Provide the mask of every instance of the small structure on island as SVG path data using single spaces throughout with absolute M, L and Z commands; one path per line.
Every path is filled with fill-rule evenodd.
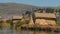
M 47 25 L 54 26 L 56 25 L 56 17 L 54 13 L 34 13 L 35 15 L 35 24 L 44 25 L 46 25 L 49 26 Z
M 47 28 L 45 29 L 49 28 L 53 28 L 53 30 L 56 26 L 56 15 L 53 13 L 39 13 L 35 12 L 34 15 L 35 13 L 35 21 L 36 27 Z
M 21 20 L 22 20 L 22 17 L 24 16 L 12 16 L 13 23 L 14 22 Z
M 17 28 L 16 27 L 16 23 L 17 25 L 18 21 L 23 21 L 24 20 L 23 16 L 12 16 L 12 17 L 13 29 Z

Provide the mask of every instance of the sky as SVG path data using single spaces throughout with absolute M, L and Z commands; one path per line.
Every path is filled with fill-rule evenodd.
M 51 7 L 60 6 L 60 0 L 0 0 L 0 3 L 9 3 L 7 2 L 11 3 L 9 2 L 18 3 L 27 4 L 35 6 L 50 6 Z

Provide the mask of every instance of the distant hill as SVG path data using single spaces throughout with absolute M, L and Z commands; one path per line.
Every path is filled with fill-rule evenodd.
M 54 8 L 52 7 L 40 7 L 29 5 L 23 4 L 11 3 L 0 3 L 0 16 L 6 17 L 6 16 L 19 15 L 20 15 L 26 11 L 31 11 L 32 9 L 39 8 Z M 54 7 L 56 8 L 60 8 L 60 7 Z
M 35 6 L 22 4 L 12 3 L 0 3 L 0 16 L 4 16 L 13 15 L 22 15 L 20 14 L 28 10 L 31 11 L 32 7 L 33 9 L 38 7 Z

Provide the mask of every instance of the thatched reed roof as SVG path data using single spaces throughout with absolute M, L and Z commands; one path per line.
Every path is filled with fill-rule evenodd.
M 16 19 L 22 19 L 23 16 L 14 16 L 11 18 Z
M 39 17 L 42 18 L 40 17 L 45 18 L 56 18 L 55 14 L 51 13 L 35 13 L 35 17 Z

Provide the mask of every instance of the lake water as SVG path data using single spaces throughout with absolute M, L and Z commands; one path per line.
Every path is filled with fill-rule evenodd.
M 0 28 L 0 34 L 58 34 L 60 33 L 50 32 L 49 32 L 37 31 L 25 30 L 14 30 L 10 29 L 6 30 L 1 30 Z

